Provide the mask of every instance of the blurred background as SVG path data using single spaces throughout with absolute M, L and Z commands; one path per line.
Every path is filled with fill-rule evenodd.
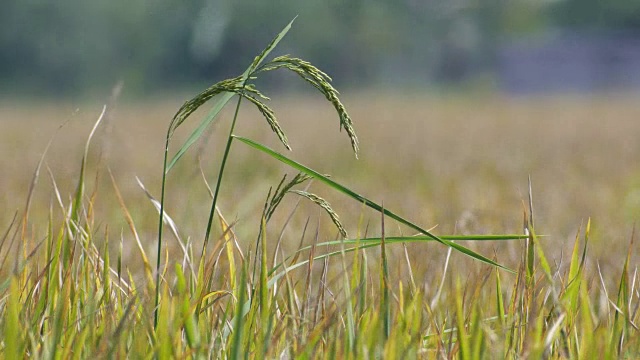
M 157 230 L 155 210 L 135 181 L 137 175 L 152 193 L 159 197 L 164 139 L 169 121 L 184 101 L 217 81 L 242 73 L 252 60 L 293 17 L 299 17 L 274 54 L 289 54 L 309 61 L 331 75 L 354 122 L 361 144 L 360 160 L 355 159 L 331 105 L 295 76 L 282 72 L 260 78 L 257 86 L 275 99 L 271 103 L 294 148 L 293 157 L 425 227 L 438 225 L 435 233 L 521 233 L 528 176 L 532 178 L 538 230 L 558 265 L 589 217 L 593 218 L 591 251 L 604 267 L 619 268 L 640 210 L 640 0 L 417 0 L 383 1 L 369 0 L 251 1 L 247 0 L 143 1 L 24 0 L 4 2 L 0 14 L 0 230 L 8 226 L 15 211 L 23 209 L 35 168 L 52 138 L 31 208 L 34 237 L 46 231 L 50 208 L 65 204 L 75 187 L 85 141 L 105 102 L 108 114 L 92 143 L 88 191 L 93 194 L 97 231 L 107 226 L 124 238 L 125 249 L 133 244 L 112 187 L 118 186 L 151 254 Z M 229 116 L 227 112 L 220 123 L 187 155 L 169 179 L 168 210 L 184 234 L 198 244 L 208 217 L 209 196 L 199 168 L 212 186 L 215 181 Z M 238 218 L 240 241 L 252 242 L 266 193 L 290 170 L 235 143 L 220 205 L 230 220 Z M 379 216 L 362 210 L 361 206 L 314 183 L 311 189 L 331 201 L 352 234 L 361 233 L 363 224 L 374 234 Z M 249 106 L 242 110 L 238 132 L 284 152 L 260 114 Z M 311 206 L 298 212 L 284 241 L 294 247 L 309 217 L 323 229 L 323 239 L 335 237 L 335 230 L 322 212 Z M 495 255 L 510 267 L 518 264 L 522 244 L 470 244 L 487 256 Z M 415 262 L 440 269 L 444 246 L 411 245 Z M 173 143 L 172 152 L 190 131 L 182 128 Z M 389 226 L 390 232 L 406 234 L 407 230 Z
M 91 2 L 79 0 L 39 1 L 11 1 L 3 5 L 0 15 L 0 91 L 6 94 L 47 95 L 107 94 L 117 81 L 124 82 L 127 94 L 139 96 L 204 85 L 240 72 L 275 34 L 295 16 L 299 16 L 294 28 L 280 50 L 309 60 L 332 75 L 340 88 L 474 86 L 521 94 L 555 91 L 593 92 L 640 89 L 640 2 L 633 0 L 600 1 L 596 0 L 457 0 L 453 1 L 423 0 L 383 1 L 378 0 L 322 1 L 304 1 L 282 0 L 263 2 L 244 0 L 203 0 L 186 2 L 169 0 L 131 2 L 122 0 Z M 267 82 L 281 87 L 297 85 L 273 77 Z

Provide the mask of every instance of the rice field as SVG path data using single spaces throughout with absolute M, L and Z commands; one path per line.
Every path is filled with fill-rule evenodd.
M 348 140 L 336 133 L 337 119 L 330 106 L 313 96 L 287 96 L 272 102 L 293 149 L 291 157 L 322 172 L 426 226 L 438 225 L 439 233 L 513 233 L 522 230 L 522 203 L 528 197 L 527 178 L 531 176 L 537 228 L 549 236 L 543 240 L 552 250 L 571 242 L 581 224 L 591 217 L 594 224 L 593 252 L 625 249 L 640 211 L 640 171 L 635 164 L 639 163 L 640 107 L 632 96 L 509 98 L 496 95 L 465 95 L 442 97 L 426 94 L 351 93 L 343 97 L 352 117 L 361 143 L 359 160 L 350 152 Z M 14 211 L 23 208 L 33 172 L 49 141 L 53 140 L 34 196 L 41 203 L 31 211 L 47 217 L 53 177 L 63 196 L 69 196 L 76 184 L 78 168 L 86 139 L 101 110 L 101 104 L 22 103 L 4 102 L 0 109 L 3 128 L 0 144 L 4 174 L 1 181 L 4 225 L 9 223 Z M 154 100 L 116 104 L 95 136 L 88 165 L 94 174 L 87 179 L 106 191 L 94 205 L 113 225 L 124 223 L 111 195 L 108 170 L 112 172 L 123 195 L 141 216 L 139 227 L 145 232 L 154 233 L 155 216 L 149 216 L 148 230 L 144 214 L 155 211 L 135 181 L 137 175 L 154 194 L 158 195 L 165 133 L 171 116 L 184 100 L 177 96 Z M 214 182 L 227 124 L 222 120 L 213 133 L 189 152 L 180 172 L 168 181 L 176 189 L 170 205 L 185 231 L 200 228 L 200 210 L 209 206 L 199 166 L 210 181 Z M 287 169 L 240 146 L 233 149 L 222 208 L 232 217 L 246 215 L 261 207 L 267 192 Z M 265 122 L 253 108 L 241 114 L 238 133 L 266 144 L 282 152 Z M 360 205 L 313 184 L 345 216 L 358 220 L 361 214 Z M 358 222 L 344 221 L 357 228 Z
M 154 198 L 160 198 L 164 136 L 171 117 L 185 100 L 179 95 L 111 103 L 89 146 L 80 224 L 87 233 L 71 241 L 65 228 L 75 195 L 86 140 L 103 107 L 98 102 L 4 101 L 0 105 L 1 201 L 2 254 L 3 353 L 40 357 L 147 355 L 153 357 L 254 357 L 368 358 L 374 356 L 428 358 L 527 357 L 536 354 L 557 357 L 590 357 L 587 349 L 612 357 L 633 357 L 637 350 L 637 246 L 630 243 L 640 211 L 640 106 L 632 95 L 613 95 L 516 98 L 493 94 L 436 95 L 430 92 L 359 92 L 342 95 L 361 143 L 357 160 L 330 104 L 313 94 L 281 95 L 270 102 L 294 150 L 287 155 L 438 235 L 524 234 L 523 219 L 529 211 L 528 177 L 532 182 L 533 214 L 542 257 L 536 256 L 535 276 L 525 275 L 525 240 L 459 242 L 517 272 L 513 274 L 480 263 L 435 242 L 393 243 L 339 255 L 321 258 L 330 248 L 314 245 L 340 239 L 331 219 L 316 205 L 288 195 L 265 227 L 259 218 L 271 186 L 274 190 L 285 172 L 290 180 L 296 171 L 237 142 L 231 150 L 218 204 L 225 220 L 216 224 L 209 249 L 218 257 L 197 265 L 211 200 L 207 187 L 215 183 L 232 112 L 227 109 L 213 131 L 191 149 L 167 179 L 166 211 L 176 223 L 176 233 L 189 248 L 186 256 L 175 236 L 165 235 L 159 328 L 153 325 L 153 269 L 145 269 L 145 261 L 155 263 L 158 212 L 136 181 L 137 176 Z M 383 230 L 380 214 L 314 180 L 307 189 L 327 200 L 353 238 L 411 236 L 416 232 L 386 217 Z M 235 132 L 286 153 L 259 112 L 247 106 L 240 114 Z M 303 265 L 277 277 L 278 272 L 263 272 L 307 246 L 313 247 L 293 260 Z M 84 238 L 66 260 L 72 265 L 56 264 L 55 245 Z M 195 301 L 205 278 L 211 286 L 204 300 Z M 578 266 L 584 241 L 588 236 L 588 248 L 583 267 Z M 41 157 L 43 162 L 33 191 L 28 190 Z M 582 286 L 576 291 L 570 285 L 579 268 Z M 264 233 L 264 258 L 256 245 L 256 236 Z M 242 303 L 255 296 L 246 314 L 239 313 Z M 32 195 L 27 219 L 24 212 L 28 194 Z M 176 133 L 176 143 L 185 138 L 189 130 Z M 599 334 L 611 334 L 609 340 L 595 341 Z M 273 278 L 277 286 L 262 289 Z M 104 270 L 109 258 L 112 272 Z
M 0 241 L 0 327 L 2 334 L 0 350 L 5 358 L 275 358 L 577 358 L 635 358 L 640 348 L 637 333 L 639 300 L 633 221 L 640 211 L 636 170 L 638 105 L 624 96 L 519 98 L 483 94 L 438 96 L 416 92 L 359 92 L 340 97 L 328 76 L 308 62 L 286 55 L 264 61 L 290 28 L 290 23 L 240 76 L 214 84 L 181 105 L 173 96 L 129 103 L 112 97 L 105 106 L 36 101 L 6 101 L 1 105 L 3 169 L 4 234 Z M 259 74 L 282 69 L 294 72 L 323 95 L 326 102 L 302 93 L 270 100 L 253 85 Z M 203 107 L 215 96 L 219 99 L 206 116 Z M 234 97 L 238 99 L 233 113 L 223 106 Z M 196 115 L 204 119 L 199 125 L 191 124 Z M 299 151 L 285 155 L 276 148 Z M 335 136 L 335 124 L 345 135 Z

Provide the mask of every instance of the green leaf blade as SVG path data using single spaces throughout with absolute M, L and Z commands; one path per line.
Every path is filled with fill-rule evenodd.
M 458 251 L 479 261 L 495 266 L 512 273 L 516 272 L 499 264 L 484 256 L 456 243 L 442 239 L 434 235 L 427 230 L 382 207 L 382 206 L 317 172 L 265 146 L 247 138 L 233 135 L 233 137 L 247 145 L 267 154 L 297 170 L 302 172 L 329 186 L 333 189 L 344 194 L 373 209 L 384 214 L 393 219 L 415 230 L 428 236 L 437 241 Z
M 235 94 L 231 92 L 226 92 L 219 100 L 197 127 L 191 134 L 173 157 L 165 169 L 165 175 L 169 172 L 178 161 L 187 151 L 202 135 L 206 129 L 218 119 L 218 115 Z

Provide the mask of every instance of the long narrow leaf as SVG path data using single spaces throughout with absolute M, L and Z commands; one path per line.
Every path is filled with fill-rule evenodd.
M 299 171 L 303 172 L 312 177 L 338 191 L 377 211 L 381 212 L 393 219 L 415 230 L 428 236 L 437 241 L 479 261 L 498 267 L 512 273 L 516 272 L 499 264 L 467 248 L 453 242 L 439 238 L 421 227 L 386 209 L 384 209 L 378 204 L 317 172 L 263 145 L 246 138 L 234 135 L 234 138 L 256 149 L 261 151 Z
M 439 236 L 440 239 L 448 241 L 509 241 L 527 239 L 528 235 L 519 235 L 513 234 L 511 235 L 447 235 Z M 372 237 L 362 239 L 351 239 L 328 241 L 315 244 L 315 247 L 347 245 L 357 245 L 352 249 L 362 249 L 381 245 L 381 237 Z M 385 237 L 385 243 L 389 244 L 394 243 L 403 243 L 418 242 L 437 241 L 430 236 L 403 236 Z M 313 245 L 300 247 L 296 252 L 285 259 L 286 261 L 295 256 L 298 256 L 301 252 L 312 249 Z M 280 263 L 272 268 L 271 273 L 284 264 Z
M 264 60 L 278 44 L 284 37 L 290 29 L 294 21 L 296 20 L 297 16 L 291 21 L 272 41 L 263 51 L 263 52 L 256 57 L 250 66 L 247 70 L 249 75 L 253 73 Z
M 226 105 L 231 98 L 236 94 L 232 92 L 226 92 L 218 101 L 208 114 L 191 134 L 170 161 L 165 170 L 165 175 L 169 172 L 177 162 L 196 141 L 201 137 L 204 132 L 218 117 L 218 115 Z

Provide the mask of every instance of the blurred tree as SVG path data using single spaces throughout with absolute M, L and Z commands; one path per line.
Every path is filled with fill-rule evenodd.
M 606 1 L 596 0 L 563 0 L 551 5 L 548 10 L 557 25 L 564 27 L 594 29 L 613 29 L 640 30 L 640 1 L 636 0 L 610 0 Z
M 131 2 L 123 0 L 114 0 L 106 2 L 90 2 L 79 0 L 58 0 L 54 1 L 29 1 L 4 3 L 0 18 L 0 78 L 5 91 L 25 88 L 36 92 L 49 93 L 55 89 L 55 94 L 76 93 L 95 87 L 108 89 L 121 77 L 127 78 L 127 86 L 141 88 L 149 78 L 158 84 L 171 79 L 178 73 L 171 69 L 176 63 L 187 69 L 182 59 L 189 48 L 185 45 L 191 33 L 188 25 L 198 3 L 187 5 L 175 0 L 161 0 L 152 2 Z
M 0 91 L 64 95 L 81 93 L 97 89 L 106 93 L 118 80 L 124 80 L 126 91 L 146 94 L 159 89 L 203 84 L 237 73 L 294 15 L 300 17 L 281 48 L 285 52 L 310 60 L 329 72 L 341 85 L 364 86 L 372 84 L 424 86 L 436 78 L 444 82 L 460 81 L 493 69 L 498 46 L 505 36 L 520 35 L 550 26 L 640 29 L 640 0 L 564 0 L 546 1 L 524 0 L 402 0 L 396 1 L 374 0 L 276 0 L 265 2 L 249 0 L 198 0 L 187 2 L 176 0 L 137 1 L 117 0 L 95 2 L 79 0 L 25 0 L 4 2 L 0 14 Z M 282 77 L 270 77 L 272 83 L 282 84 Z

